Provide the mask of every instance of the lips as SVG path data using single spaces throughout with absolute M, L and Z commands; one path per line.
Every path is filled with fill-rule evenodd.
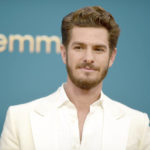
M 77 67 L 78 69 L 82 69 L 88 71 L 99 71 L 99 68 L 94 66 L 93 64 L 84 64 L 86 63 L 79 65 Z
M 81 68 L 82 71 L 87 72 L 95 72 L 96 70 L 88 68 Z
M 80 69 L 91 70 L 96 70 L 94 68 L 88 67 L 83 67 Z

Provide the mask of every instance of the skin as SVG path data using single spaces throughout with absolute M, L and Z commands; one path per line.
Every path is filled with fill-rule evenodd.
M 90 110 L 90 105 L 100 98 L 100 91 L 102 90 L 103 72 L 107 70 L 107 69 L 111 67 L 115 59 L 116 54 L 116 50 L 115 48 L 110 56 L 110 52 L 108 38 L 108 32 L 105 28 L 83 27 L 73 27 L 72 31 L 70 32 L 72 33 L 71 37 L 67 50 L 66 50 L 65 46 L 61 45 L 61 54 L 63 62 L 70 68 L 75 79 L 75 80 L 79 80 L 85 83 L 89 83 L 93 82 L 98 81 L 96 84 L 89 88 L 83 88 L 74 83 L 71 78 L 70 75 L 68 75 L 66 84 L 64 86 L 66 93 L 70 100 L 75 106 L 77 110 L 79 126 L 80 134 L 80 142 L 82 139 L 82 133 L 83 127 L 86 117 Z M 89 64 L 87 65 L 82 65 L 84 64 Z

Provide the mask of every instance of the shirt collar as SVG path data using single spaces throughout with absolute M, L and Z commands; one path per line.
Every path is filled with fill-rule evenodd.
M 58 89 L 60 93 L 60 97 L 59 101 L 56 102 L 58 102 L 57 105 L 59 107 L 60 107 L 69 103 L 71 103 L 71 102 L 68 97 L 66 93 L 64 88 L 64 84 L 62 84 L 62 86 Z M 100 98 L 92 104 L 91 103 L 91 107 L 94 107 L 92 108 L 97 107 L 102 107 L 103 108 L 104 95 L 102 91 L 101 90 Z
M 92 104 L 91 103 L 91 107 L 102 107 L 103 108 L 104 95 L 102 91 L 99 93 L 101 93 L 99 99 Z

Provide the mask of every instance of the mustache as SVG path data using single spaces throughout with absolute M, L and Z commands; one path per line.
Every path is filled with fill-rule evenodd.
M 90 63 L 81 63 L 83 64 L 79 64 L 75 67 L 78 69 L 79 68 L 86 68 L 98 71 L 100 71 L 100 68 L 95 66 L 96 65 L 94 65 Z

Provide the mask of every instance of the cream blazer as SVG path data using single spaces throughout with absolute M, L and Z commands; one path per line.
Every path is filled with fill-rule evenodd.
M 46 97 L 24 104 L 15 106 L 11 106 L 8 110 L 5 121 L 3 130 L 0 141 L 0 150 L 66 150 L 59 147 L 59 141 L 57 141 L 57 127 L 58 125 L 55 118 L 57 114 L 57 108 L 61 99 L 60 91 L 59 88 L 56 92 Z M 148 116 L 144 113 L 134 110 L 124 105 L 112 100 L 104 95 L 104 125 L 102 141 L 102 150 L 150 150 L 150 132 L 149 121 Z

